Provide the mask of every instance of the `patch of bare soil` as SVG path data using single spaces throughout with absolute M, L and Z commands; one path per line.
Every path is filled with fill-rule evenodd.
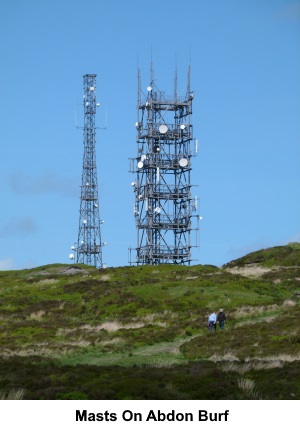
M 81 274 L 85 274 L 88 272 L 82 268 L 78 266 L 71 266 L 61 271 L 61 274 L 65 274 L 70 275 L 81 273 Z
M 224 269 L 228 272 L 232 273 L 233 274 L 237 274 L 246 277 L 256 279 L 260 277 L 266 273 L 272 271 L 273 269 L 260 266 L 256 265 L 247 265 L 249 266 L 241 267 L 236 267 Z

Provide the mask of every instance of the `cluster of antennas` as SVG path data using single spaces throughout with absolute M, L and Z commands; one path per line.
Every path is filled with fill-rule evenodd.
M 75 254 L 78 250 L 78 246 L 73 246 L 75 245 L 71 246 L 71 249 L 73 252 L 69 254 L 69 258 L 72 260 L 75 259 Z M 108 244 L 108 242 L 102 242 L 94 247 L 94 252 L 98 251 L 101 248 L 99 247 L 107 246 Z M 80 245 L 81 248 L 84 247 L 85 243 L 86 242 L 82 241 L 81 240 Z M 88 248 L 88 245 L 86 248 L 87 251 L 92 252 L 93 252 L 93 250 Z
M 138 78 L 138 96 L 136 130 L 137 156 L 130 159 L 130 171 L 137 175 L 132 185 L 135 196 L 134 210 L 137 232 L 137 248 L 130 248 L 130 254 L 133 249 L 136 254 L 131 262 L 135 264 L 159 264 L 163 263 L 188 264 L 192 261 L 191 256 L 191 248 L 198 245 L 191 242 L 190 235 L 192 230 L 199 230 L 192 224 L 192 218 L 200 219 L 196 213 L 198 204 L 197 197 L 192 197 L 190 177 L 192 167 L 191 158 L 198 153 L 198 141 L 193 136 L 193 126 L 191 120 L 194 95 L 190 90 L 190 69 L 188 69 L 188 85 L 179 95 L 177 91 L 177 71 L 175 77 L 174 94 L 168 95 L 158 89 L 153 77 L 153 71 L 151 66 L 150 86 L 148 84 L 146 94 L 141 90 L 139 73 Z

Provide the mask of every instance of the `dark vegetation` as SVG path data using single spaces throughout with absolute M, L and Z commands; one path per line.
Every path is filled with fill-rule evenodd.
M 0 272 L 0 398 L 49 399 L 300 399 L 300 331 L 298 326 L 300 287 L 300 243 L 253 252 L 220 268 L 213 266 L 175 266 L 171 265 L 111 268 L 100 270 L 85 266 L 50 265 L 28 270 Z M 206 325 L 208 315 L 213 310 L 217 311 L 221 306 L 229 317 L 224 331 L 209 334 Z

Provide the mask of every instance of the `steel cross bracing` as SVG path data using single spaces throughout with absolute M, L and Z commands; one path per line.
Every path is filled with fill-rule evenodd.
M 193 127 L 191 121 L 193 94 L 190 90 L 190 69 L 188 73 L 188 84 L 184 95 L 177 93 L 177 73 L 175 77 L 174 95 L 168 96 L 157 88 L 154 81 L 151 66 L 151 79 L 145 95 L 141 90 L 140 73 L 138 73 L 138 119 L 136 124 L 137 132 L 137 157 L 131 159 L 130 171 L 136 174 L 136 181 L 132 183 L 135 196 L 134 210 L 137 232 L 137 248 L 130 248 L 130 263 L 139 264 L 160 264 L 165 263 L 188 264 L 192 261 L 191 248 L 196 245 L 191 244 L 191 231 L 199 229 L 192 226 L 192 217 L 199 219 L 197 213 L 197 200 L 191 196 L 191 157 L 197 153 L 196 141 L 193 137 Z M 132 261 L 131 255 L 133 250 L 136 255 Z
M 84 105 L 84 150 L 82 172 L 82 178 L 80 204 L 80 211 L 77 250 L 77 263 L 82 263 L 101 268 L 102 266 L 102 245 L 101 238 L 100 221 L 96 159 L 96 127 L 95 122 L 97 105 L 96 98 L 96 74 L 87 74 L 83 76 L 84 84 L 83 107 Z

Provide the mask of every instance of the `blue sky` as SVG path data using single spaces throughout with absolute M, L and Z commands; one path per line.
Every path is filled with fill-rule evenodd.
M 136 155 L 136 134 L 137 62 L 141 70 L 143 88 L 148 86 L 151 51 L 157 87 L 172 93 L 174 72 L 177 64 L 180 89 L 185 87 L 187 68 L 191 62 L 191 88 L 194 92 L 193 117 L 194 135 L 199 141 L 199 156 L 193 159 L 192 183 L 196 185 L 193 192 L 200 200 L 201 223 L 200 247 L 192 253 L 198 263 L 220 265 L 254 250 L 300 240 L 300 0 L 187 0 L 117 1 L 1 0 L 0 5 L 1 86 L 0 129 L 1 136 L 0 153 L 1 166 L 0 175 L 0 269 L 17 269 L 55 263 L 69 263 L 70 246 L 77 240 L 83 144 L 82 131 L 75 128 L 74 113 L 76 109 L 78 124 L 82 123 L 82 74 L 97 73 L 97 96 L 101 106 L 97 115 L 97 125 L 103 128 L 107 111 L 107 129 L 97 131 L 97 159 L 101 217 L 105 222 L 102 226 L 102 237 L 109 245 L 103 249 L 103 261 L 109 266 L 128 265 L 128 247 L 137 245 L 133 210 L 134 197 L 131 186 L 134 176 L 129 173 L 129 158 Z

